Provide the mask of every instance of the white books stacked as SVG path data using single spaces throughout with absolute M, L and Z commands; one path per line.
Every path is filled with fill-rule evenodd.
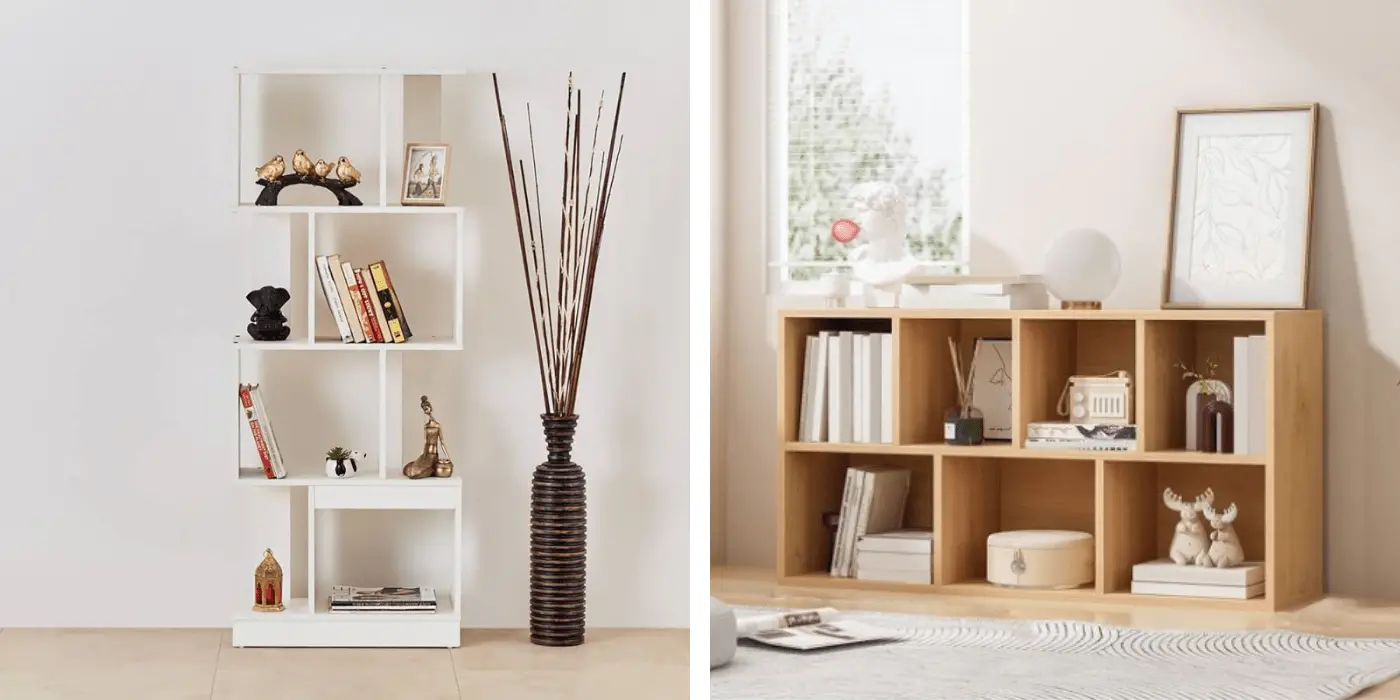
M 856 545 L 867 533 L 895 530 L 901 527 L 911 479 L 911 471 L 899 467 L 848 467 L 833 550 L 830 576 L 852 578 L 856 569 L 855 555 Z
M 986 309 L 1044 309 L 1049 307 L 1049 296 L 1038 276 L 991 277 L 945 276 L 941 277 L 913 277 L 903 286 L 900 296 L 900 306 L 904 308 Z
M 856 578 L 862 580 L 927 584 L 932 582 L 932 534 L 931 530 L 904 529 L 864 535 L 856 544 Z
M 893 443 L 893 334 L 884 332 L 823 331 L 806 339 L 798 431 L 798 441 L 846 443 Z
M 1133 578 L 1131 589 L 1132 594 L 1245 600 L 1263 595 L 1265 584 L 1263 563 L 1247 562 L 1233 568 L 1222 568 L 1184 565 L 1178 565 L 1167 559 L 1136 564 L 1133 568 Z
M 1266 448 L 1267 378 L 1268 349 L 1266 335 L 1253 335 L 1245 337 L 1235 337 L 1233 346 L 1234 382 L 1232 390 L 1234 430 L 1234 452 L 1238 454 L 1263 454 Z

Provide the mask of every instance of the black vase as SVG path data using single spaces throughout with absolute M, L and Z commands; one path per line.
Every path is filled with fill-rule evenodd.
M 574 646 L 583 644 L 585 627 L 586 523 L 585 477 L 582 468 L 571 461 L 570 454 L 578 416 L 542 416 L 549 458 L 535 469 L 532 484 L 531 500 L 530 559 L 530 639 L 533 644 L 547 646 Z

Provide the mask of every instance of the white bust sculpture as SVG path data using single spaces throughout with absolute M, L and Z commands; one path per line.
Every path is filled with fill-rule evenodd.
M 907 210 L 902 194 L 895 185 L 884 182 L 869 182 L 854 186 L 850 193 L 853 211 L 853 219 L 860 227 L 860 244 L 849 256 L 852 266 L 852 276 L 865 285 L 867 303 L 871 302 L 873 289 L 893 295 L 893 306 L 898 306 L 899 292 L 907 276 L 921 265 L 908 254 L 905 245 L 905 221 Z

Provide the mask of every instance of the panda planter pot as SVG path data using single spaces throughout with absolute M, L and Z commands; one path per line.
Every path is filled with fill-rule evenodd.
M 344 456 L 328 454 L 325 463 L 326 477 L 333 478 L 350 478 L 356 476 L 358 472 L 358 460 L 364 458 L 363 454 L 357 451 L 347 452 Z

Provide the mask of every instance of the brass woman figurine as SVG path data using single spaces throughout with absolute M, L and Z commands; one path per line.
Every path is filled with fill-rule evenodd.
M 423 453 L 417 458 L 404 466 L 403 472 L 406 477 L 413 479 L 432 477 L 448 478 L 453 475 L 453 465 L 443 442 L 441 425 L 433 416 L 431 404 L 426 396 L 420 398 L 420 407 L 427 417 L 424 426 L 424 444 Z

